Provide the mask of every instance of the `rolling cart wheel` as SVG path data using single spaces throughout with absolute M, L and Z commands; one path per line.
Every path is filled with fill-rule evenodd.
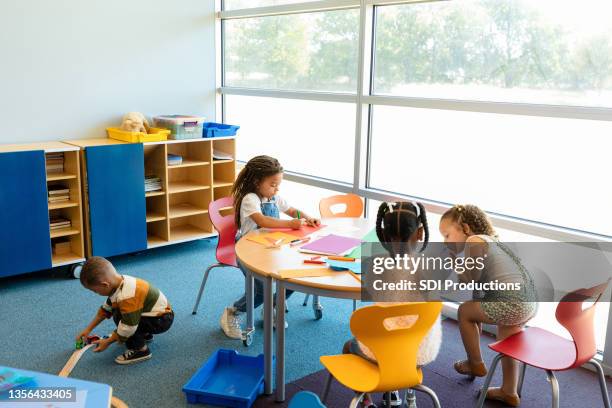
M 253 339 L 253 337 L 251 333 L 247 333 L 243 339 L 243 344 L 245 347 L 249 347 L 252 343 Z
M 321 308 L 318 308 L 314 309 L 314 316 L 315 320 L 320 320 L 323 316 L 323 309 Z
M 73 264 L 70 268 L 70 277 L 74 278 L 75 279 L 79 279 L 80 277 L 81 271 L 84 264 L 85 263 L 76 263 L 78 264 Z

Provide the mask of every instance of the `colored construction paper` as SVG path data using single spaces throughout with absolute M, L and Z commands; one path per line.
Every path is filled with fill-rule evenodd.
M 331 269 L 339 271 L 350 270 L 357 274 L 361 274 L 361 264 L 360 259 L 352 262 L 332 260 L 327 259 L 326 262 Z
M 248 234 L 245 238 L 250 241 L 255 242 L 267 246 L 272 245 L 281 238 L 283 240 L 277 245 L 282 245 L 287 244 L 296 239 L 295 236 L 289 235 L 285 233 L 281 232 L 270 232 L 268 233 L 252 233 Z
M 283 232 L 290 235 L 294 236 L 298 238 L 302 238 L 311 234 L 327 226 L 325 225 L 321 225 L 316 227 L 308 226 L 304 226 L 297 230 L 289 228 L 266 228 L 267 231 L 274 232 Z
M 304 245 L 300 249 L 301 252 L 306 252 L 330 255 L 341 255 L 351 250 L 355 247 L 360 245 L 361 240 L 356 238 L 340 236 L 334 234 L 330 234 Z
M 310 277 L 335 276 L 336 272 L 326 267 L 321 268 L 299 269 L 283 270 L 279 271 L 278 275 L 283 279 Z
M 379 242 L 375 229 L 373 229 L 365 235 L 362 239 L 363 242 Z M 361 245 L 352 250 L 351 252 L 346 255 L 346 256 L 356 258 L 361 258 Z

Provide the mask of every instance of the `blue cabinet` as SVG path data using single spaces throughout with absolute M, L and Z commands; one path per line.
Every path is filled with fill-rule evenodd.
M 142 144 L 119 144 L 115 145 L 93 146 L 85 147 L 85 156 L 87 167 L 87 179 L 89 199 L 89 218 L 92 255 L 106 257 L 144 250 L 147 246 L 146 207 L 144 187 L 144 153 Z
M 44 151 L 29 151 L 0 153 L 0 221 L 0 277 L 13 275 L 51 268 L 52 264 L 46 177 Z

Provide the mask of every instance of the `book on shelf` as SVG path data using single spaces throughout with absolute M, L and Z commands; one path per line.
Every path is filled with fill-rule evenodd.
M 71 200 L 69 196 L 56 196 L 54 197 L 49 197 L 48 202 L 49 200 L 49 203 L 63 202 Z
M 229 160 L 233 159 L 232 155 L 217 149 L 213 149 L 213 159 L 216 160 Z
M 50 229 L 53 230 L 72 227 L 71 226 L 71 220 L 59 217 L 55 218 L 55 217 L 50 219 Z
M 182 156 L 168 153 L 170 154 L 167 154 L 168 165 L 171 166 L 179 165 L 182 164 Z
M 162 190 L 161 179 L 158 177 L 154 175 L 147 175 L 149 176 L 145 176 L 145 192 L 160 191 Z
M 51 189 L 54 187 L 50 187 L 48 194 L 49 196 L 62 195 L 69 194 L 70 190 L 67 188 L 63 188 Z
M 46 167 L 47 173 L 60 173 L 64 171 L 64 156 L 63 151 L 59 153 L 48 153 L 46 156 Z

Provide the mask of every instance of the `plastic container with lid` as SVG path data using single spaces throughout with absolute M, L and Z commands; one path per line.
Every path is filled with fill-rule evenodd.
M 154 117 L 154 123 L 156 127 L 167 129 L 171 131 L 169 138 L 176 140 L 200 138 L 202 137 L 204 117 L 193 116 L 189 115 L 163 115 Z

